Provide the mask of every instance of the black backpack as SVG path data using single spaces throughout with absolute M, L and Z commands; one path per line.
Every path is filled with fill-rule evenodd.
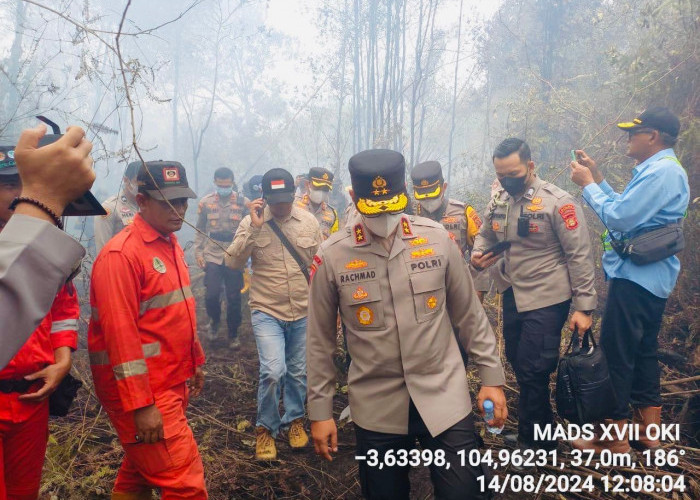
M 595 422 L 608 418 L 615 407 L 617 402 L 615 392 L 609 374 L 607 361 L 603 351 L 596 343 L 590 328 L 584 335 L 580 346 L 578 332 L 574 330 L 571 340 L 564 355 L 559 362 L 556 386 L 556 405 L 559 416 L 576 424 L 581 424 Z

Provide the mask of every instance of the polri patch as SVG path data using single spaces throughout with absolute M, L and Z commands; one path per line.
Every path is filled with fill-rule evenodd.
M 565 224 L 567 230 L 575 230 L 578 226 L 578 222 L 576 214 L 575 206 L 572 204 L 566 204 L 559 209 L 559 212 Z

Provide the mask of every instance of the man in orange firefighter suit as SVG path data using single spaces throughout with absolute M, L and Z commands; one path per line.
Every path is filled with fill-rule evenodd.
M 79 315 L 78 297 L 72 284 L 66 284 L 58 293 L 49 312 L 29 338 L 5 368 L 0 371 L 0 500 L 35 500 L 38 496 L 48 436 L 49 396 L 55 390 L 71 368 L 71 352 L 77 348 L 77 327 Z M 0 228 L 12 215 L 8 200 L 19 196 L 21 184 L 14 161 L 14 148 L 0 146 Z
M 188 186 L 185 169 L 179 162 L 157 161 L 142 166 L 137 176 L 138 192 L 136 199 L 140 210 L 132 224 L 126 227 L 106 244 L 93 266 L 91 285 L 92 313 L 88 335 L 88 348 L 96 393 L 117 432 L 125 454 L 113 488 L 112 499 L 151 499 L 151 488 L 159 488 L 163 499 L 206 499 L 203 464 L 185 414 L 189 396 L 198 396 L 204 385 L 204 354 L 196 333 L 195 301 L 190 286 L 190 278 L 183 251 L 173 233 L 181 228 L 189 199 L 197 196 Z

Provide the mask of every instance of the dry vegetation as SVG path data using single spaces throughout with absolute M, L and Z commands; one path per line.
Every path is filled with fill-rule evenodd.
M 277 441 L 280 460 L 272 463 L 260 463 L 253 460 L 255 440 L 253 430 L 256 415 L 257 355 L 249 320 L 242 326 L 242 346 L 239 351 L 208 348 L 207 379 L 204 395 L 192 401 L 188 413 L 205 465 L 210 499 L 259 499 L 263 498 L 332 499 L 359 498 L 357 464 L 354 459 L 354 434 L 351 423 L 340 429 L 338 454 L 335 462 L 327 463 L 316 457 L 311 446 L 302 452 L 292 452 L 282 435 Z M 69 417 L 53 420 L 42 489 L 45 498 L 66 499 L 108 498 L 122 455 L 121 447 L 92 390 L 86 351 L 82 349 L 75 354 L 74 371 L 86 382 Z M 688 490 L 679 499 L 700 498 L 700 445 L 697 422 L 700 418 L 698 379 L 680 383 L 672 382 L 690 377 L 699 369 L 697 356 L 693 360 L 688 344 L 678 341 L 678 330 L 698 332 L 697 307 L 680 311 L 669 311 L 662 340 L 663 360 L 664 422 L 682 422 L 684 456 L 679 467 L 668 470 L 647 470 L 649 474 L 686 474 Z M 413 498 L 431 498 L 432 492 L 427 470 L 413 470 L 412 476 Z M 510 416 L 504 433 L 516 430 L 517 385 L 509 369 L 507 392 Z M 542 469 L 542 473 L 562 473 L 597 476 L 607 471 L 569 468 L 566 472 Z M 489 297 L 486 306 L 493 325 L 498 325 L 498 297 Z M 597 491 L 594 495 L 542 495 L 541 498 L 613 498 Z M 486 447 L 500 448 L 505 446 L 501 438 L 482 432 Z M 335 406 L 337 416 L 348 401 L 340 388 Z M 474 366 L 469 367 L 472 388 L 478 388 L 478 379 Z M 205 325 L 205 314 L 201 305 L 199 312 L 200 325 Z M 509 494 L 501 498 L 523 498 L 523 495 Z M 617 469 L 622 475 L 630 472 Z

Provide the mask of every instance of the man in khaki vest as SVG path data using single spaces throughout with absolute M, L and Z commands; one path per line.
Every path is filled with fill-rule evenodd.
M 484 222 L 476 239 L 470 263 L 478 270 L 491 266 L 499 259 L 499 274 L 512 285 L 503 292 L 503 328 L 507 358 L 514 370 L 520 387 L 518 410 L 518 443 L 523 448 L 556 449 L 557 441 L 534 441 L 534 424 L 553 424 L 549 385 L 550 376 L 557 367 L 562 328 L 573 305 L 569 327 L 583 333 L 592 325 L 591 315 L 596 306 L 596 293 L 594 287 L 594 270 L 589 233 L 581 209 L 569 193 L 537 177 L 528 145 L 520 139 L 510 138 L 503 141 L 496 149 L 493 156 L 495 171 L 502 186 L 488 204 Z M 488 251 L 494 244 L 506 241 L 512 245 L 500 256 Z
M 223 281 L 227 305 L 227 315 L 228 338 L 231 349 L 239 346 L 238 332 L 241 322 L 241 290 L 243 286 L 242 270 L 227 268 L 224 263 L 225 249 L 229 246 L 241 221 L 247 212 L 246 205 L 250 202 L 236 191 L 233 172 L 229 168 L 223 167 L 216 170 L 214 174 L 215 191 L 203 197 L 199 202 L 197 228 L 200 232 L 195 234 L 195 256 L 199 267 L 204 269 L 206 290 L 205 301 L 207 313 L 210 318 L 209 331 L 210 340 L 216 340 L 220 324 L 221 310 L 221 287 Z
M 319 223 L 324 240 L 328 238 L 331 234 L 337 231 L 339 227 L 339 219 L 338 214 L 335 208 L 329 204 L 329 198 L 330 192 L 333 188 L 333 180 L 334 176 L 332 172 L 324 168 L 315 167 L 310 169 L 308 175 L 307 188 L 305 194 L 295 196 L 295 201 L 298 207 L 303 209 L 313 214 Z
M 374 449 L 382 461 L 387 451 L 412 450 L 418 440 L 423 448 L 444 454 L 451 467 L 430 467 L 437 498 L 481 498 L 476 478 L 484 473 L 481 468 L 460 464 L 457 451 L 477 448 L 468 382 L 452 325 L 458 329 L 459 339 L 479 369 L 482 385 L 478 398 L 479 409 L 487 398 L 495 403 L 495 417 L 491 424 L 500 427 L 507 415 L 506 402 L 502 387 L 505 381 L 496 346 L 496 340 L 475 291 L 462 254 L 441 225 L 426 218 L 405 215 L 408 199 L 405 183 L 405 164 L 402 154 L 388 150 L 368 150 L 351 157 L 349 167 L 357 213 L 348 225 L 323 243 L 312 264 L 307 342 L 308 408 L 316 453 L 331 461 L 330 452 L 337 451 L 337 429 L 332 415 L 336 372 L 332 357 L 336 342 L 336 319 L 338 309 L 347 329 L 347 345 L 352 358 L 348 376 L 350 407 L 357 435 L 357 456 L 369 458 Z M 376 468 L 361 459 L 358 468 L 364 497 L 409 499 L 409 465 Z
M 459 247 L 466 259 L 469 260 L 476 236 L 482 223 L 481 219 L 475 209 L 470 205 L 445 196 L 447 185 L 444 179 L 440 163 L 436 161 L 428 161 L 416 165 L 411 172 L 415 201 L 416 199 L 415 214 L 421 216 L 429 218 L 442 224 Z M 484 296 L 489 290 L 489 284 L 488 273 L 476 273 L 472 275 L 479 299 L 483 303 Z

